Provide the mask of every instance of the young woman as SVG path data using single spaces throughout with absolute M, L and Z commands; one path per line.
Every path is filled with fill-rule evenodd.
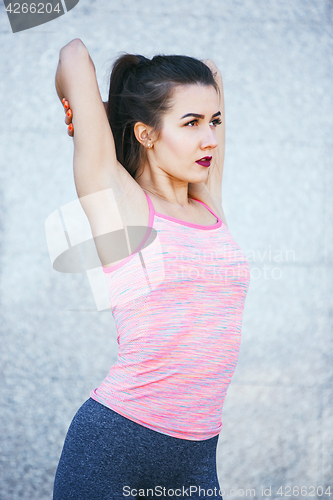
M 228 230 L 221 203 L 222 177 L 224 154 L 224 110 L 222 80 L 219 72 L 210 59 L 204 62 L 185 56 L 156 56 L 151 60 L 139 55 L 124 54 L 117 59 L 112 70 L 108 102 L 104 105 L 99 92 L 94 65 L 82 40 L 76 39 L 61 49 L 56 78 L 57 93 L 65 108 L 69 133 L 74 139 L 74 176 L 78 196 L 87 214 L 108 285 L 111 307 L 117 328 L 119 349 L 117 362 L 99 387 L 91 391 L 90 397 L 76 413 L 67 434 L 54 482 L 54 500 L 77 499 L 81 500 L 166 497 L 191 498 L 222 498 L 216 472 L 216 448 L 221 427 L 222 406 L 237 362 L 241 339 L 242 315 L 250 278 L 249 263 Z M 128 255 L 119 248 L 105 248 L 97 237 L 108 232 L 118 232 L 119 226 L 114 222 L 119 215 L 129 237 L 131 228 L 144 227 L 140 240 Z M 92 209 L 87 200 L 98 200 Z

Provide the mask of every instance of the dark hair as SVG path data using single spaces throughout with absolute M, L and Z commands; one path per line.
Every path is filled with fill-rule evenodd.
M 115 144 L 117 159 L 130 174 L 134 178 L 146 155 L 146 149 L 136 138 L 134 132 L 134 125 L 139 121 L 152 128 L 155 133 L 159 136 L 162 126 L 162 115 L 168 112 L 172 106 L 172 99 L 175 87 L 179 85 L 200 84 L 211 85 L 219 92 L 218 86 L 209 67 L 204 63 L 192 57 L 181 55 L 156 55 L 151 60 L 141 55 L 135 55 L 126 53 L 118 58 L 113 65 L 110 81 L 107 115 L 113 135 Z

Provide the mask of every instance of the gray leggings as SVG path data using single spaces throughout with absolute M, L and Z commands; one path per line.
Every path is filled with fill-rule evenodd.
M 216 467 L 216 451 L 218 436 L 203 441 L 194 441 L 177 438 L 154 431 L 130 420 L 90 398 L 80 408 L 72 420 L 65 441 L 55 477 L 53 500 L 123 500 L 127 498 L 131 500 L 152 498 L 195 499 L 223 499 L 219 492 L 219 486 Z

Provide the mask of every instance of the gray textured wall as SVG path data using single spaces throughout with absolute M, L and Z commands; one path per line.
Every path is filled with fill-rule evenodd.
M 114 59 L 123 51 L 143 54 L 150 57 L 157 53 L 182 54 L 215 60 L 224 79 L 226 114 L 226 154 L 223 187 L 223 205 L 230 231 L 250 261 L 252 279 L 244 311 L 243 336 L 239 362 L 224 405 L 223 426 L 218 447 L 218 476 L 226 497 L 247 498 L 246 488 L 255 488 L 256 497 L 262 497 L 262 487 L 271 489 L 271 498 L 329 498 L 326 488 L 330 485 L 333 494 L 332 325 L 332 223 L 333 217 L 332 124 L 332 44 L 333 5 L 331 0 L 174 0 L 153 2 L 102 0 L 82 0 L 71 12 L 49 23 L 13 35 L 2 4 L 0 8 L 1 169 L 0 173 L 1 415 L 0 500 L 51 500 L 53 479 L 67 429 L 75 412 L 105 376 L 117 355 L 115 328 L 111 312 L 97 312 L 87 275 L 62 274 L 52 270 L 45 237 L 45 220 L 52 212 L 76 198 L 72 165 L 73 143 L 66 133 L 64 113 L 55 91 L 54 80 L 59 50 L 74 37 L 83 39 L 95 63 L 102 96 L 106 100 L 108 71 Z M 294 487 L 304 487 L 302 495 Z

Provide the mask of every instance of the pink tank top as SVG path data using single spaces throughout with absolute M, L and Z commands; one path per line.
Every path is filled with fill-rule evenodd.
M 183 221 L 155 212 L 151 200 L 145 192 L 149 206 L 149 228 L 140 246 L 123 261 L 108 268 L 103 268 L 107 282 L 112 313 L 116 324 L 119 349 L 117 361 L 99 387 L 91 391 L 92 398 L 127 418 L 152 430 L 178 438 L 193 440 L 206 440 L 220 433 L 222 426 L 222 410 L 228 387 L 236 367 L 240 348 L 243 311 L 250 280 L 250 266 L 244 254 L 231 235 L 227 227 L 212 211 L 208 206 L 200 201 L 218 219 L 214 225 L 204 226 Z

